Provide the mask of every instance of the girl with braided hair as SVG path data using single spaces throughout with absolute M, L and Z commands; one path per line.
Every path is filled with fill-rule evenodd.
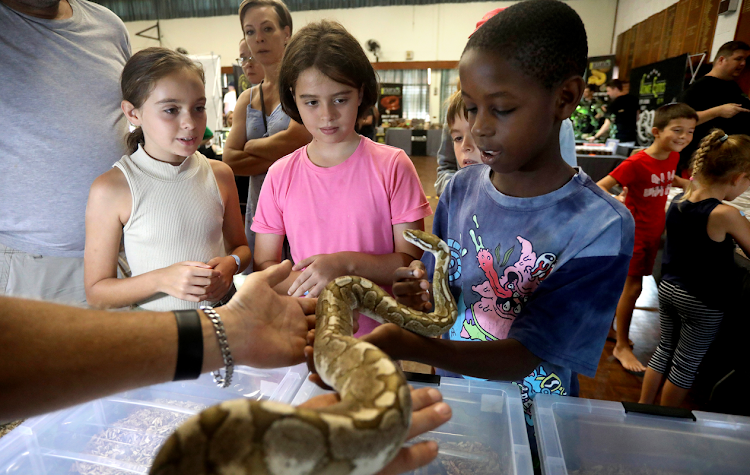
M 722 130 L 714 129 L 700 144 L 693 157 L 693 181 L 683 195 L 678 195 L 670 206 L 666 216 L 667 237 L 662 264 L 663 276 L 658 288 L 661 332 L 660 342 L 647 368 L 639 402 L 652 404 L 666 373 L 668 379 L 664 384 L 660 405 L 677 407 L 682 403 L 694 381 L 699 366 L 718 330 L 735 285 L 740 280 L 734 262 L 735 244 L 739 245 L 746 254 L 750 251 L 750 223 L 737 209 L 721 202 L 731 201 L 750 187 L 750 137 L 743 135 L 726 135 Z

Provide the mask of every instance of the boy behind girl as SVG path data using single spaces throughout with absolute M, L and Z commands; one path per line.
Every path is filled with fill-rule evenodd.
M 459 169 L 463 168 L 467 166 L 482 163 L 479 150 L 471 134 L 470 126 L 468 120 L 468 115 L 461 94 L 460 82 L 459 82 L 457 91 L 450 96 L 447 109 L 446 118 L 457 163 Z
M 459 317 L 453 328 L 440 339 L 423 338 L 392 324 L 381 326 L 365 338 L 398 359 L 417 361 L 441 368 L 441 373 L 517 382 L 523 394 L 527 425 L 532 426 L 531 403 L 535 394 L 578 395 L 578 372 L 594 377 L 613 312 L 624 281 L 633 246 L 633 220 L 625 207 L 598 187 L 583 171 L 569 167 L 561 157 L 559 135 L 561 124 L 578 105 L 585 85 L 582 77 L 587 61 L 587 37 L 582 21 L 572 8 L 556 0 L 530 0 L 517 3 L 488 20 L 470 39 L 459 62 L 460 77 L 472 135 L 485 165 L 470 166 L 458 171 L 439 200 L 432 230 L 454 250 L 454 265 L 449 269 L 451 291 L 459 305 Z M 430 255 L 396 271 L 393 290 L 400 302 L 420 310 L 430 309 L 428 293 L 435 260 Z
M 642 372 L 646 369 L 633 354 L 628 337 L 630 324 L 636 301 L 642 291 L 642 277 L 651 275 L 665 225 L 665 206 L 672 184 L 683 188 L 688 182 L 674 175 L 680 158 L 680 153 L 691 141 L 699 116 L 690 106 L 680 103 L 672 103 L 658 108 L 655 113 L 652 131 L 655 142 L 645 150 L 631 156 L 597 184 L 607 192 L 617 184 L 623 187 L 623 191 L 617 198 L 627 206 L 635 220 L 635 244 L 627 278 L 616 311 L 616 344 L 613 354 L 627 371 Z

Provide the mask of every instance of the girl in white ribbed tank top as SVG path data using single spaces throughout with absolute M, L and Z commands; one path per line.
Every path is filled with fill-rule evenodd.
M 206 127 L 204 80 L 202 68 L 185 56 L 164 48 L 148 48 L 135 54 L 124 67 L 121 80 L 123 96 L 122 109 L 131 124 L 137 127 L 127 140 L 132 155 L 125 155 L 107 172 L 98 177 L 92 185 L 86 211 L 85 286 L 88 303 L 95 307 L 112 308 L 132 306 L 161 311 L 197 308 L 201 305 L 216 305 L 225 302 L 234 292 L 233 275 L 245 269 L 251 260 L 251 252 L 247 244 L 232 170 L 222 162 L 207 159 L 197 151 Z M 117 279 L 117 265 L 121 239 L 132 274 L 131 278 Z

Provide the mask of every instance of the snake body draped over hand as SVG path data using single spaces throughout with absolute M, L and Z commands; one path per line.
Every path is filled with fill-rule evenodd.
M 377 472 L 397 454 L 406 439 L 411 419 L 412 403 L 408 385 L 400 368 L 384 353 L 375 346 L 352 337 L 353 313 L 355 309 L 381 323 L 394 323 L 421 335 L 435 337 L 449 330 L 455 322 L 458 312 L 448 285 L 449 247 L 433 234 L 409 229 L 403 233 L 406 240 L 435 255 L 436 261 L 433 283 L 434 312 L 424 313 L 404 306 L 368 279 L 352 276 L 340 277 L 330 282 L 317 300 L 314 354 L 316 368 L 322 379 L 340 394 L 341 403 L 313 410 L 270 401 L 233 400 L 207 409 L 185 422 L 165 443 L 155 460 L 150 473 L 155 475 L 186 474 L 257 474 L 282 475 L 331 474 L 372 474 Z

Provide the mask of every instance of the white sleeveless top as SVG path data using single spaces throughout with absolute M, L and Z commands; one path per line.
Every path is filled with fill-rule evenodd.
M 222 230 L 223 226 L 224 206 L 215 177 L 207 158 L 198 152 L 186 158 L 181 165 L 176 166 L 153 159 L 140 147 L 130 156 L 125 155 L 113 165 L 123 172 L 129 185 L 132 196 L 132 209 L 130 217 L 123 229 L 125 251 L 133 277 L 183 261 L 194 261 L 207 262 L 214 257 L 226 255 Z M 144 309 L 158 311 L 193 309 L 213 302 L 190 302 L 157 292 L 153 297 L 137 304 Z

